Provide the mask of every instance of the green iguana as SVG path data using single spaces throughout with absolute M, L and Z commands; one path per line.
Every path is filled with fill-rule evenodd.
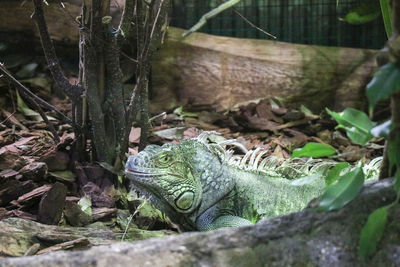
M 317 175 L 332 166 L 332 162 L 328 163 L 321 161 L 310 168 L 310 163 L 300 159 L 282 162 L 272 157 L 263 158 L 266 152 L 260 149 L 248 152 L 244 157 L 234 156 L 232 150 L 225 151 L 222 145 L 226 145 L 230 141 L 220 144 L 212 144 L 207 141 L 208 133 L 204 132 L 197 138 L 183 140 L 180 144 L 150 145 L 138 154 L 128 158 L 125 173 L 137 190 L 150 198 L 154 205 L 163 212 L 174 222 L 189 230 L 210 230 L 219 228 L 249 225 L 263 218 L 273 217 L 301 210 L 306 207 L 309 201 L 321 194 L 325 186 L 324 178 L 311 179 L 309 183 L 294 185 L 293 179 L 302 176 Z

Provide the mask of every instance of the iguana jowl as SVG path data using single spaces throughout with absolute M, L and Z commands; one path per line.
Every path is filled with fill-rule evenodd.
M 269 159 L 261 160 L 264 152 L 254 151 L 249 153 L 243 158 L 237 159 L 229 152 L 224 152 L 221 146 L 216 144 L 209 144 L 206 140 L 207 135 L 203 134 L 197 138 L 184 140 L 179 145 L 167 144 L 162 146 L 150 145 L 139 154 L 129 157 L 126 166 L 126 174 L 131 180 L 135 188 L 150 198 L 152 202 L 174 222 L 189 230 L 210 230 L 225 227 L 240 226 L 252 224 L 262 218 L 272 217 L 300 210 L 304 208 L 310 200 L 320 195 L 325 185 L 324 179 L 315 179 L 313 182 L 298 186 L 292 185 L 292 180 L 284 178 L 275 169 L 272 175 L 268 173 Z

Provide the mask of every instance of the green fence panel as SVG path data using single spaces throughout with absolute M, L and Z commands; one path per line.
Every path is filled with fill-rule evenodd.
M 234 7 L 241 14 L 254 24 L 277 37 L 277 40 L 295 43 L 322 45 L 380 49 L 384 45 L 386 38 L 384 27 L 381 18 L 362 25 L 351 25 L 341 20 L 351 9 L 368 0 L 340 0 L 338 7 L 335 0 L 244 0 Z M 213 34 L 236 37 L 247 38 L 271 39 L 244 21 L 233 9 L 229 9 L 210 20 L 200 31 Z M 194 25 L 202 15 L 225 1 L 218 0 L 173 0 L 173 8 L 171 25 L 187 29 Z

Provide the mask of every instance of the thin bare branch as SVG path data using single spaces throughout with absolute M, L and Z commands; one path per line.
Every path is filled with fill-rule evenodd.
M 54 140 L 58 143 L 60 142 L 60 139 L 53 125 L 48 119 L 47 117 L 38 103 L 39 101 L 42 103 L 46 103 L 45 107 L 51 107 L 53 111 L 54 110 L 58 110 L 57 109 L 46 102 L 32 93 L 29 89 L 24 86 L 18 81 L 6 70 L 2 64 L 0 64 L 0 72 L 4 74 L 0 78 L 4 78 L 15 86 L 18 91 L 22 97 L 26 99 L 30 104 L 34 106 L 35 109 L 39 114 L 42 118 L 53 135 Z M 62 113 L 58 111 L 58 112 L 62 114 Z
M 32 0 L 35 8 L 32 18 L 35 20 L 39 33 L 43 49 L 48 65 L 50 71 L 53 77 L 56 82 L 72 100 L 79 98 L 82 94 L 84 90 L 81 85 L 72 85 L 69 81 L 64 74 L 62 70 L 55 52 L 54 46 L 50 37 L 44 15 L 42 0 Z
M 232 8 L 234 12 L 248 24 L 252 27 L 263 33 L 268 36 L 274 39 L 277 39 L 277 37 L 267 32 L 254 24 L 250 21 L 242 14 L 235 8 L 234 7 Z
M 26 97 L 31 99 L 41 106 L 49 110 L 54 112 L 60 117 L 63 122 L 68 124 L 72 124 L 72 120 L 66 116 L 55 107 L 48 103 L 44 100 L 41 98 L 37 96 L 26 87 L 13 77 L 1 63 L 0 65 L 0 71 L 3 75 L 2 79 L 3 78 L 5 79 L 15 86 L 20 94 Z

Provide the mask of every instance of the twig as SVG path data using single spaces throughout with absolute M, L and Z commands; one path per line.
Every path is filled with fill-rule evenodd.
M 271 34 L 260 28 L 247 19 L 247 18 L 236 9 L 233 7 L 232 6 L 233 11 L 248 24 L 252 27 L 263 33 L 268 36 L 274 39 L 277 39 L 277 37 Z
M 64 123 L 71 124 L 72 126 L 72 120 L 70 119 L 61 112 L 55 107 L 48 103 L 44 100 L 41 98 L 37 96 L 26 87 L 13 77 L 5 68 L 1 63 L 0 66 L 0 72 L 3 73 L 4 77 L 3 78 L 7 80 L 16 87 L 19 93 L 25 97 L 31 99 L 41 106 L 47 109 L 56 113 L 61 119 Z
M 80 85 L 72 85 L 68 80 L 64 74 L 61 68 L 57 57 L 55 51 L 52 41 L 49 34 L 46 22 L 44 16 L 43 8 L 42 4 L 43 0 L 32 0 L 35 8 L 32 18 L 35 20 L 39 33 L 43 49 L 48 65 L 50 71 L 53 77 L 56 82 L 73 101 L 80 97 L 85 89 Z
M 229 8 L 233 7 L 235 5 L 241 1 L 242 0 L 230 0 L 226 2 L 218 6 L 218 7 L 203 15 L 198 22 L 182 35 L 185 37 L 198 30 L 207 23 L 208 20 L 222 12 Z
M 4 124 L 6 122 L 12 117 L 13 117 L 13 116 L 16 112 L 15 110 L 14 112 L 9 114 L 4 120 L 0 122 L 0 125 Z
M 2 78 L 3 77 L 9 81 L 10 83 L 14 84 L 18 91 L 27 101 L 33 105 L 40 115 L 48 127 L 51 132 L 52 132 L 54 140 L 58 143 L 60 142 L 60 139 L 53 125 L 48 119 L 47 117 L 38 103 L 38 100 L 45 103 L 56 110 L 55 107 L 52 106 L 40 98 L 35 95 L 27 88 L 20 83 L 6 70 L 2 64 L 0 64 L 0 70 L 3 74 Z

